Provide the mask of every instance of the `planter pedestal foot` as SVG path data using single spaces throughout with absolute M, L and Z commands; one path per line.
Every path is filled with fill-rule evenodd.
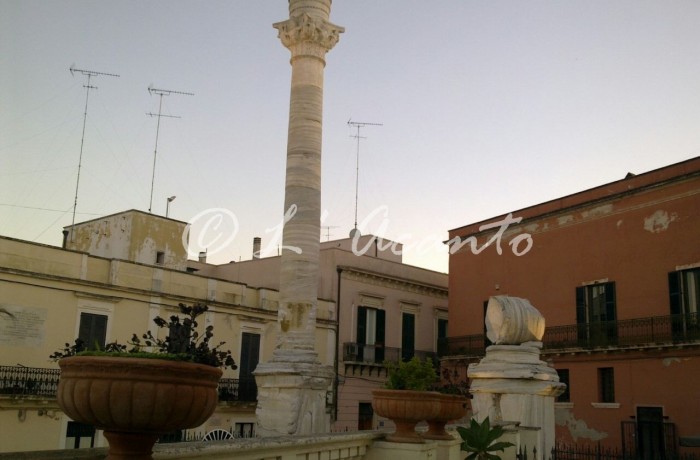
M 403 421 L 394 419 L 396 430 L 395 432 L 387 435 L 386 440 L 390 442 L 411 443 L 425 443 L 424 439 L 415 431 L 416 421 Z
M 428 420 L 429 428 L 427 432 L 422 435 L 423 438 L 433 440 L 452 440 L 455 438 L 445 431 L 446 421 L 438 421 Z
M 133 432 L 109 431 L 105 430 L 104 434 L 109 443 L 109 450 L 106 460 L 152 460 L 152 449 L 159 436 L 158 434 Z

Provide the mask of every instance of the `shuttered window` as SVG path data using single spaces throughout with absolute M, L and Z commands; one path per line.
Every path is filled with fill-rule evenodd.
M 95 314 L 82 312 L 80 316 L 79 334 L 79 338 L 84 342 L 85 346 L 88 350 L 101 350 L 105 348 L 106 340 L 107 323 L 108 317 L 105 315 Z

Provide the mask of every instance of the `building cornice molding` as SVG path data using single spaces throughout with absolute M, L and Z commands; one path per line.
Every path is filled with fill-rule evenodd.
M 341 276 L 354 280 L 377 286 L 404 290 L 413 293 L 421 294 L 446 299 L 448 292 L 447 287 L 442 287 L 409 279 L 396 277 L 354 267 L 348 266 L 338 266 L 341 271 Z

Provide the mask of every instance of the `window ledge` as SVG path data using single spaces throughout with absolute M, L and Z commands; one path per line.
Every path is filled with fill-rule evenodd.
M 620 403 L 608 403 L 592 402 L 591 404 L 594 408 L 605 409 L 616 409 L 620 407 Z
M 574 403 L 572 402 L 555 402 L 554 407 L 557 408 L 562 408 L 569 409 L 574 407 Z

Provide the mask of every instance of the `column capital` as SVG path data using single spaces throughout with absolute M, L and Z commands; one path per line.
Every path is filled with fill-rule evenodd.
M 339 40 L 339 34 L 344 32 L 344 28 L 333 24 L 321 18 L 302 13 L 287 20 L 273 24 L 273 27 L 278 30 L 278 36 L 282 42 L 282 44 L 292 52 L 292 58 L 303 55 L 315 57 L 323 60 L 326 53 L 332 49 Z

